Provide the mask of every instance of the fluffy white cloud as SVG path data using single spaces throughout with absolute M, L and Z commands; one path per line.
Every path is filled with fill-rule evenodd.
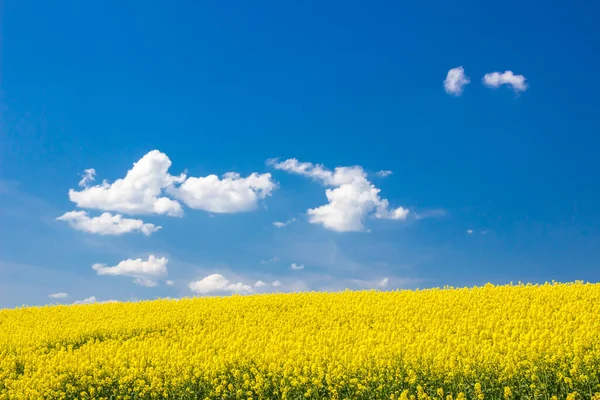
M 233 283 L 228 280 L 221 274 L 212 274 L 200 280 L 189 283 L 189 288 L 194 292 L 201 294 L 220 293 L 249 293 L 253 291 L 252 287 L 241 282 Z
M 292 263 L 290 267 L 293 270 L 300 270 L 304 269 L 304 265 L 299 265 L 295 263 Z
M 74 300 L 73 304 L 90 304 L 98 302 L 95 296 L 92 296 L 83 300 L 75 301 Z
M 90 218 L 87 212 L 83 211 L 70 211 L 55 219 L 68 222 L 71 227 L 81 231 L 103 235 L 119 235 L 131 232 L 138 231 L 147 236 L 154 232 L 158 231 L 162 227 L 149 223 L 145 223 L 139 219 L 133 219 L 125 218 L 119 214 L 113 215 L 110 213 L 106 212 L 96 217 Z
M 444 87 L 446 92 L 455 96 L 459 96 L 463 93 L 464 86 L 470 83 L 469 78 L 465 74 L 463 67 L 459 66 L 460 67 L 453 68 L 448 71 L 446 79 L 444 81 Z
M 69 294 L 62 292 L 58 292 L 60 293 L 54 293 L 49 295 L 48 297 L 56 299 L 63 299 L 69 296 L 67 295 Z
M 152 287 L 157 285 L 156 279 L 167 275 L 167 266 L 168 260 L 164 257 L 158 258 L 150 254 L 148 260 L 142 260 L 141 258 L 124 260 L 120 262 L 115 266 L 110 267 L 103 264 L 95 264 L 91 267 L 100 275 L 121 276 L 126 276 L 135 278 L 133 282 L 143 286 Z
M 78 207 L 120 212 L 127 214 L 161 214 L 178 217 L 183 216 L 183 210 L 179 200 L 189 207 L 216 213 L 230 213 L 250 211 L 256 208 L 258 201 L 270 195 L 276 186 L 269 173 L 261 174 L 253 173 L 244 178 L 235 172 L 227 172 L 221 179 L 215 175 L 209 175 L 205 177 L 186 177 L 185 173 L 177 176 L 170 175 L 168 171 L 172 164 L 168 156 L 157 150 L 152 150 L 133 165 L 124 178 L 116 180 L 112 184 L 105 181 L 101 185 L 87 186 L 94 179 L 95 169 L 87 169 L 80 183 L 84 188 L 80 191 L 70 189 L 69 194 L 70 200 L 76 203 Z
M 525 82 L 526 78 L 522 75 L 514 75 L 512 71 L 506 71 L 503 73 L 495 72 L 486 74 L 483 79 L 484 84 L 489 87 L 496 88 L 504 84 L 510 85 L 516 91 L 524 91 L 527 89 L 527 85 Z
M 468 235 L 473 234 L 474 231 L 472 229 L 469 229 L 466 231 Z
M 88 187 L 89 183 L 95 180 L 95 176 L 96 172 L 94 168 L 89 168 L 91 169 L 86 169 L 82 175 L 82 178 L 79 183 L 79 186 L 84 187 Z
M 170 286 L 174 285 L 174 282 L 171 280 L 167 280 L 165 283 Z
M 390 170 L 382 170 L 377 172 L 377 176 L 382 177 L 386 177 L 393 174 L 394 173 Z
M 277 185 L 272 181 L 270 173 L 259 174 L 253 173 L 244 178 L 234 172 L 228 172 L 220 179 L 215 175 L 209 175 L 205 177 L 189 177 L 178 187 L 172 186 L 167 190 L 171 195 L 185 203 L 188 207 L 216 213 L 232 213 L 250 211 L 256 209 L 259 200 L 269 196 Z
M 284 227 L 285 226 L 293 222 L 295 222 L 296 219 L 294 218 L 291 219 L 284 222 L 278 221 L 273 222 L 273 225 L 278 228 Z
M 105 181 L 100 185 L 87 187 L 80 191 L 69 189 L 69 199 L 80 207 L 120 212 L 128 214 L 165 214 L 171 216 L 180 216 L 184 213 L 179 202 L 163 195 L 164 189 L 185 180 L 185 173 L 177 177 L 169 174 L 168 170 L 172 163 L 166 155 L 157 150 L 152 150 L 133 165 L 124 178 L 117 180 L 111 184 Z
M 277 287 L 281 286 L 282 283 L 278 280 L 274 281 L 273 280 L 272 285 L 273 287 Z
M 253 285 L 258 288 L 260 287 L 263 287 L 267 285 L 266 283 L 260 280 L 259 280 Z
M 322 225 L 328 229 L 340 232 L 357 231 L 365 231 L 363 220 L 372 212 L 375 218 L 405 220 L 410 211 L 402 207 L 390 210 L 388 200 L 379 196 L 380 189 L 376 188 L 368 179 L 362 167 L 358 166 L 346 167 L 336 167 L 334 172 L 327 170 L 321 165 L 317 165 L 307 162 L 300 162 L 296 159 L 290 159 L 280 162 L 274 158 L 267 162 L 277 169 L 313 178 L 325 185 L 335 187 L 326 189 L 327 204 L 307 211 L 309 216 L 309 222 Z

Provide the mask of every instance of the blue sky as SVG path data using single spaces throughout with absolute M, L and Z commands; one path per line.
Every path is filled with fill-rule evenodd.
M 60 2 L 5 2 L 2 9 L 0 68 L 0 307 L 57 302 L 123 300 L 272 291 L 412 288 L 479 285 L 488 283 L 600 280 L 599 99 L 599 7 L 582 3 L 552 6 L 508 1 L 501 5 L 477 2 L 400 4 L 396 2 L 291 2 L 235 3 Z M 95 169 L 94 180 L 81 181 L 86 169 Z M 122 182 L 135 163 L 138 168 Z M 291 221 L 280 228 L 272 223 Z

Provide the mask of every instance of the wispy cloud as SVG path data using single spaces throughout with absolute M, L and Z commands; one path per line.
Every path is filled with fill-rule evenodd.
M 53 293 L 48 296 L 49 298 L 58 299 L 63 299 L 69 296 L 68 295 L 68 294 L 64 292 L 60 292 L 56 293 Z
M 119 214 L 113 215 L 108 212 L 103 213 L 99 216 L 95 217 L 89 217 L 88 213 L 84 211 L 70 211 L 55 219 L 62 221 L 66 221 L 74 229 L 90 233 L 102 235 L 121 235 L 127 233 L 138 231 L 147 236 L 162 228 L 150 223 L 144 223 L 144 220 L 125 218 Z
M 391 175 L 394 173 L 390 170 L 381 170 L 377 172 L 376 175 L 383 178 L 384 177 L 386 177 Z
M 290 224 L 291 223 L 296 221 L 296 219 L 294 218 L 292 218 L 288 220 L 283 222 L 279 221 L 274 221 L 273 224 L 275 227 L 280 228 L 281 228 Z
M 430 210 L 426 210 L 414 213 L 414 217 L 417 221 L 418 220 L 429 218 L 439 218 L 444 217 L 447 213 L 445 210 L 441 209 L 432 209 Z
M 300 265 L 295 263 L 292 263 L 290 267 L 293 270 L 302 270 L 304 269 L 304 265 Z
M 276 256 L 266 260 L 262 260 L 261 259 L 260 264 L 266 264 L 277 263 L 279 261 L 279 257 Z
M 91 169 L 86 169 L 82 175 L 82 179 L 79 182 L 79 186 L 84 187 L 88 187 L 89 183 L 94 181 L 96 172 L 94 168 L 89 168 Z

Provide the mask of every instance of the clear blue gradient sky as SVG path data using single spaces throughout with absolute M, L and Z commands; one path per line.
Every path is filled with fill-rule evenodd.
M 276 291 L 463 286 L 524 281 L 600 280 L 600 139 L 599 134 L 600 6 L 590 3 L 486 2 L 256 2 L 56 2 L 4 1 L 0 26 L 0 307 L 79 301 L 93 296 L 97 301 Z M 89 188 L 102 192 L 151 151 L 172 163 L 165 178 L 218 176 L 217 181 L 185 181 L 157 187 L 159 195 L 181 205 L 182 218 L 145 209 L 144 187 L 134 182 L 128 197 L 116 190 L 100 204 Z M 483 83 L 484 74 L 507 71 L 525 77 L 526 91 L 507 83 L 494 88 Z M 461 65 L 469 82 L 460 93 L 448 93 L 443 85 L 449 71 Z M 123 219 L 106 225 L 94 219 L 106 211 Z M 308 163 L 303 171 L 280 164 L 289 158 Z M 84 170 L 94 168 L 96 180 L 79 186 Z M 327 188 L 345 200 L 328 207 Z M 245 180 L 252 172 L 261 180 L 261 192 Z M 339 166 L 353 167 L 349 180 L 334 172 Z M 146 234 L 137 229 L 142 222 L 163 228 Z M 69 221 L 55 219 L 72 210 L 80 213 Z M 223 196 L 223 174 L 230 172 L 230 186 Z M 88 197 L 72 202 L 70 188 Z M 139 206 L 137 212 L 123 212 L 123 204 Z M 386 177 L 376 175 L 382 169 L 394 172 Z M 348 229 L 357 220 L 363 229 Z M 152 263 L 165 257 L 167 265 Z M 276 228 L 273 222 L 292 222 Z M 63 291 L 67 296 L 47 297 Z

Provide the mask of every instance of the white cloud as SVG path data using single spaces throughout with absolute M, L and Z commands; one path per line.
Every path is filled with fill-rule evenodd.
M 522 75 L 514 75 L 512 71 L 505 71 L 504 73 L 494 72 L 485 74 L 483 81 L 485 85 L 489 87 L 496 88 L 504 84 L 510 85 L 516 92 L 520 91 L 524 91 L 527 89 L 527 85 L 525 82 L 526 78 Z
M 258 288 L 260 287 L 263 287 L 267 285 L 266 283 L 260 280 L 259 280 L 253 285 Z
M 382 288 L 394 288 L 405 287 L 414 284 L 419 281 L 418 279 L 398 277 L 392 277 L 384 277 L 380 279 L 348 279 L 343 282 L 346 286 L 346 287 L 359 290 L 366 290 Z
M 394 173 L 390 170 L 382 170 L 375 173 L 380 177 L 386 177 L 393 174 Z
M 166 286 L 167 285 L 171 286 L 175 284 L 174 283 L 172 280 L 166 280 L 165 284 L 166 282 Z
M 135 278 L 133 282 L 143 286 L 152 287 L 157 285 L 156 279 L 167 275 L 167 270 L 166 266 L 168 262 L 167 258 L 163 257 L 159 259 L 152 255 L 145 261 L 140 258 L 123 260 L 116 265 L 111 267 L 101 264 L 95 264 L 91 267 L 97 272 L 98 275 L 122 276 L 126 276 Z
M 105 181 L 100 185 L 87 187 L 80 191 L 69 189 L 69 199 L 80 207 L 110 211 L 115 211 L 130 214 L 165 214 L 171 216 L 183 216 L 183 211 L 179 202 L 163 196 L 164 189 L 185 180 L 185 173 L 177 177 L 169 174 L 168 170 L 172 163 L 166 155 L 157 150 L 152 150 L 133 165 L 124 178 L 117 180 L 111 184 Z
M 277 185 L 272 181 L 270 173 L 259 174 L 254 172 L 244 179 L 236 172 L 228 172 L 220 179 L 215 175 L 209 175 L 205 177 L 189 177 L 178 187 L 173 186 L 168 189 L 169 193 L 186 204 L 190 208 L 203 210 L 216 213 L 232 213 L 250 211 L 256 209 L 259 200 L 269 196 Z
M 295 263 L 292 263 L 290 267 L 293 270 L 302 270 L 304 269 L 304 265 L 299 265 Z
M 278 221 L 273 222 L 273 225 L 278 228 L 284 227 L 285 226 L 293 222 L 295 222 L 296 219 L 294 218 L 292 218 L 284 222 Z
M 62 292 L 58 292 L 60 293 L 54 293 L 49 295 L 48 297 L 56 299 L 63 299 L 69 296 L 67 295 L 69 294 Z
M 252 287 L 241 282 L 233 283 L 228 280 L 221 274 L 212 274 L 200 280 L 189 283 L 189 288 L 193 291 L 200 294 L 221 293 L 249 293 L 253 291 Z
M 260 264 L 266 264 L 275 263 L 279 261 L 279 258 L 276 256 L 266 260 L 262 260 L 261 259 Z
M 88 187 L 89 183 L 95 180 L 95 176 L 96 172 L 94 168 L 89 168 L 91 169 L 86 169 L 82 175 L 82 178 L 79 183 L 79 186 L 84 187 Z
M 83 300 L 75 301 L 71 304 L 77 305 L 78 304 L 91 304 L 96 303 L 100 304 L 111 303 L 119 302 L 117 300 L 113 300 L 113 299 L 102 301 L 98 301 L 96 297 L 92 296 Z
M 465 74 L 463 67 L 459 66 L 460 67 L 453 68 L 448 71 L 446 79 L 444 81 L 444 87 L 446 92 L 455 96 L 459 96 L 463 93 L 464 86 L 470 83 L 469 78 Z
M 147 236 L 154 232 L 158 231 L 162 227 L 149 223 L 145 223 L 139 219 L 133 219 L 125 218 L 119 214 L 113 215 L 110 213 L 106 212 L 96 217 L 90 218 L 87 212 L 83 211 L 70 211 L 55 219 L 68 222 L 71 227 L 81 231 L 103 235 L 119 235 L 131 232 L 138 231 Z
M 469 229 L 466 231 L 468 235 L 473 234 L 474 231 L 472 229 Z
M 273 287 L 277 287 L 281 286 L 282 283 L 278 280 L 274 281 L 273 280 L 272 285 Z
M 271 159 L 266 162 L 277 169 L 313 178 L 325 185 L 335 187 L 326 189 L 327 204 L 307 211 L 310 223 L 321 224 L 328 229 L 340 232 L 357 231 L 365 231 L 363 221 L 371 212 L 375 218 L 405 220 L 409 211 L 402 207 L 390 210 L 388 200 L 380 198 L 378 189 L 367 179 L 367 175 L 361 166 L 343 167 L 336 167 L 334 172 L 326 169 L 321 165 L 317 165 L 307 162 L 300 162 L 296 159 L 290 159 L 280 162 L 276 159 Z
M 159 284 L 155 281 L 149 279 L 143 278 L 137 278 L 132 282 L 134 283 L 141 286 L 150 287 L 154 287 L 158 285 Z
M 95 296 L 92 296 L 83 300 L 75 301 L 74 300 L 73 304 L 90 304 L 98 302 Z

